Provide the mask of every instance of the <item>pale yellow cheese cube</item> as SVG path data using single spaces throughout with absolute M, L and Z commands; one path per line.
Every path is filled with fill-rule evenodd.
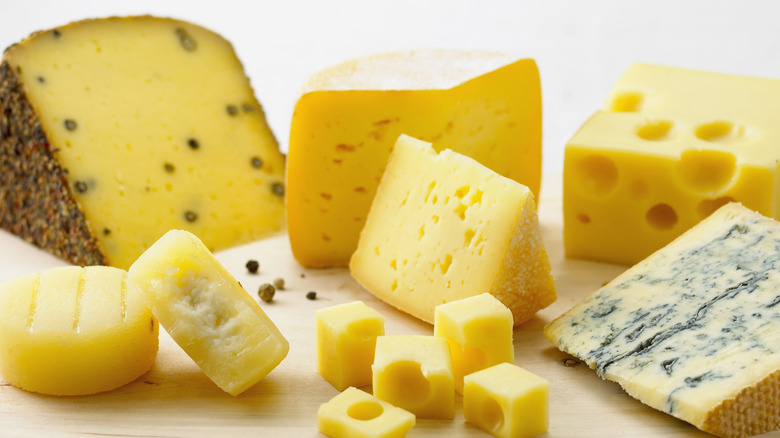
M 321 433 L 333 438 L 400 438 L 405 436 L 415 423 L 415 415 L 353 387 L 350 387 L 319 407 L 318 414 L 318 427 Z
M 557 299 L 549 261 L 541 236 L 533 195 L 527 187 L 499 175 L 470 158 L 449 150 L 437 153 L 430 144 L 402 135 L 395 145 L 350 264 L 351 274 L 365 289 L 386 302 L 422 320 L 433 323 L 435 306 L 487 292 L 497 298 L 512 311 L 515 325 L 522 323 Z
M 172 337 L 210 378 L 222 389 L 232 395 L 238 395 L 262 379 L 282 361 L 289 349 L 289 345 L 278 329 L 254 300 L 215 258 L 197 237 L 186 231 L 172 230 L 160 238 L 129 269 L 130 286 L 142 291 L 151 310 Z
M 377 337 L 375 358 L 372 366 L 374 395 L 381 399 L 411 412 L 420 418 L 452 419 L 454 415 L 454 384 L 451 358 L 447 343 L 443 338 L 415 335 L 399 335 Z
M 10 383 L 25 390 L 54 395 L 84 395 L 110 390 L 133 381 L 147 371 L 155 361 L 158 345 L 158 323 L 139 295 L 126 287 L 127 273 L 123 270 L 103 266 L 79 267 L 51 268 L 39 274 L 26 274 L 7 281 L 0 286 L 0 374 Z
M 535 436 L 547 432 L 549 421 L 549 382 L 538 376 L 513 364 L 502 363 L 492 367 L 476 372 L 465 377 L 463 396 L 463 408 L 466 421 L 497 437 L 506 438 L 521 438 Z
M 513 321 L 511 312 L 499 300 L 487 293 L 437 306 L 435 310 L 434 325 L 434 335 L 447 339 L 452 358 L 456 392 L 462 393 L 464 376 L 488 367 L 504 362 L 514 362 L 514 351 L 512 339 L 513 331 Z
M 371 365 L 373 361 L 377 336 L 384 335 L 384 317 L 378 312 L 359 301 L 355 301 L 316 310 L 317 372 L 337 389 L 341 391 L 350 386 L 366 386 L 372 383 Z

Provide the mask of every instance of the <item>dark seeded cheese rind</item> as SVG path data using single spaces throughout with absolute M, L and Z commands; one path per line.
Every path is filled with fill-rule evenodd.
M 619 383 L 629 394 L 646 404 L 686 421 L 703 430 L 724 437 L 753 435 L 777 429 L 780 424 L 780 255 L 780 224 L 732 202 L 726 205 L 664 248 L 628 270 L 547 326 L 544 335 L 561 350 L 583 360 L 603 378 Z
M 264 113 L 229 42 L 206 29 L 177 20 L 144 16 L 86 20 L 35 34 L 5 50 L 0 69 L 0 226 L 70 262 L 81 265 L 106 264 L 126 268 L 147 248 L 169 229 L 185 229 L 199 236 L 212 251 L 257 239 L 283 227 L 284 187 L 284 158 L 265 120 Z

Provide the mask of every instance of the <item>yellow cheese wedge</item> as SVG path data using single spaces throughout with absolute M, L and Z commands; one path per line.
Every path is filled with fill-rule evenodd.
M 7 281 L 0 286 L 0 374 L 10 383 L 25 390 L 52 395 L 84 395 L 110 390 L 131 382 L 146 372 L 155 361 L 158 345 L 158 323 L 139 295 L 126 287 L 127 272 L 116 268 L 93 266 L 87 268 L 73 267 L 52 268 L 39 274 L 26 274 Z
M 380 313 L 359 301 L 352 302 L 323 308 L 316 311 L 317 368 L 320 375 L 340 391 L 350 386 L 360 387 L 370 385 L 372 381 L 371 364 L 373 363 L 377 336 L 384 335 L 384 318 Z
M 439 50 L 380 54 L 346 62 L 318 73 L 305 85 L 302 96 L 296 105 L 291 125 L 287 178 L 287 221 L 292 249 L 297 261 L 308 267 L 346 266 L 357 245 L 358 238 L 394 142 L 401 133 L 432 142 L 437 150 L 448 148 L 469 156 L 502 175 L 526 185 L 538 196 L 541 174 L 541 96 L 538 70 L 534 61 L 495 53 Z
M 567 256 L 624 264 L 634 264 L 660 248 L 727 202 L 737 201 L 765 215 L 780 218 L 780 181 L 777 177 L 777 159 L 780 154 L 780 128 L 776 121 L 777 108 L 780 104 L 780 80 L 745 77 L 642 64 L 636 64 L 629 68 L 613 88 L 602 110 L 593 115 L 570 140 L 566 147 L 564 169 L 564 242 Z
M 476 296 L 440 305 L 435 308 L 434 323 L 434 336 L 442 337 L 447 340 L 452 357 L 456 392 L 462 393 L 464 376 L 500 363 L 514 361 L 513 334 L 513 320 L 511 311 L 497 299 L 487 292 Z
M 454 413 L 454 384 L 451 358 L 446 340 L 439 337 L 415 335 L 396 335 L 377 337 L 375 357 L 372 367 L 374 395 L 379 398 L 414 414 L 419 418 L 453 419 Z
M 554 301 L 556 296 L 548 258 L 541 238 L 533 195 L 528 188 L 497 174 L 469 158 L 447 149 L 437 154 L 430 144 L 402 135 L 395 146 L 350 264 L 351 274 L 365 289 L 388 303 L 425 321 L 433 323 L 436 305 L 490 292 L 512 311 L 514 323 L 520 324 Z
M 145 298 L 153 313 L 171 336 L 197 364 L 210 379 L 230 395 L 238 395 L 260 381 L 285 358 L 290 345 L 256 302 L 214 257 L 197 237 L 186 231 L 172 229 L 151 246 L 129 269 L 129 287 L 137 289 Z
M 549 381 L 510 363 L 502 363 L 466 376 L 463 397 L 463 407 L 465 420 L 496 437 L 505 438 L 523 438 L 536 436 L 547 432 L 549 423 Z
M 83 21 L 38 33 L 7 49 L 0 65 L 0 114 L 6 114 L 0 127 L 0 220 L 0 226 L 75 264 L 108 264 L 126 269 L 140 254 L 169 229 L 186 229 L 198 235 L 213 250 L 257 239 L 283 227 L 284 161 L 240 63 L 228 41 L 205 29 L 182 21 L 144 16 Z
M 353 387 L 349 387 L 326 403 L 320 406 L 318 413 L 318 428 L 321 433 L 332 438 L 403 438 L 414 425 L 416 420 L 414 414 L 392 405 L 378 398 Z

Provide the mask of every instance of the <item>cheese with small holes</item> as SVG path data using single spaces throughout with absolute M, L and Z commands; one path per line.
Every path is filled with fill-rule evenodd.
M 541 98 L 539 73 L 534 61 L 495 53 L 446 50 L 433 50 L 381 54 L 349 61 L 318 73 L 308 81 L 294 111 L 289 142 L 286 209 L 288 229 L 293 253 L 300 263 L 308 267 L 346 266 L 357 242 L 393 144 L 401 133 L 434 143 L 436 150 L 451 149 L 471 157 L 500 174 L 528 186 L 538 197 L 541 174 Z
M 625 272 L 547 326 L 544 333 L 558 348 L 583 360 L 603 378 L 619 383 L 628 393 L 646 404 L 686 421 L 703 430 L 724 437 L 739 437 L 767 432 L 780 427 L 780 291 L 780 224 L 735 203 L 729 203 L 665 247 Z
M 351 274 L 365 289 L 384 301 L 429 323 L 434 323 L 434 310 L 437 305 L 489 292 L 511 310 L 515 325 L 522 323 L 555 300 L 556 295 L 548 257 L 542 241 L 533 194 L 527 187 L 499 175 L 470 158 L 449 150 L 438 153 L 429 144 L 402 134 L 395 145 L 350 264 Z
M 11 279 L 0 285 L 0 374 L 10 383 L 25 390 L 50 395 L 85 395 L 111 390 L 131 382 L 147 372 L 154 364 L 158 348 L 159 325 L 140 295 L 127 288 L 127 272 L 116 268 L 101 266 L 80 267 L 69 266 L 48 269 L 40 273 L 26 274 Z
M 173 339 L 195 362 L 214 383 L 226 392 L 235 396 L 245 391 L 260 381 L 285 358 L 289 350 L 289 344 L 273 322 L 257 303 L 216 259 L 196 236 L 184 230 L 171 230 L 154 243 L 131 267 L 128 273 L 128 288 L 142 295 L 153 313 Z
M 780 155 L 780 132 L 776 117 L 780 104 L 780 80 L 746 77 L 642 64 L 630 66 L 613 88 L 601 111 L 596 112 L 579 130 L 566 146 L 564 169 L 564 243 L 567 256 L 629 265 L 638 262 L 666 244 L 727 202 L 737 201 L 767 216 L 780 218 L 780 179 L 776 178 L 777 159 Z
M 284 160 L 232 46 L 223 38 L 198 26 L 177 20 L 144 16 L 88 20 L 37 33 L 6 50 L 0 67 L 0 226 L 49 251 L 76 264 L 106 264 L 126 268 L 168 229 L 186 229 L 196 234 L 213 250 L 250 241 L 283 228 Z

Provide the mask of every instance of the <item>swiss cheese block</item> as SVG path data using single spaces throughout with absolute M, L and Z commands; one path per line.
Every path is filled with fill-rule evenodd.
M 171 230 L 154 243 L 131 267 L 128 274 L 128 288 L 142 295 L 153 313 L 173 339 L 218 387 L 232 395 L 238 395 L 260 381 L 286 357 L 289 349 L 288 342 L 258 304 L 216 259 L 196 236 L 184 230 Z
M 425 321 L 434 323 L 434 310 L 437 305 L 489 292 L 512 311 L 514 324 L 520 324 L 554 301 L 556 295 L 548 257 L 542 241 L 533 195 L 527 187 L 499 175 L 470 158 L 449 150 L 437 153 L 430 144 L 402 135 L 396 143 L 350 264 L 351 275 L 367 290 L 386 302 Z
M 401 133 L 434 143 L 436 150 L 448 148 L 471 157 L 504 176 L 526 185 L 538 197 L 541 173 L 541 99 L 539 73 L 534 61 L 495 53 L 438 50 L 382 54 L 349 61 L 318 73 L 309 80 L 295 108 L 290 133 L 287 179 L 287 222 L 293 253 L 298 261 L 308 267 L 346 266 L 357 242 L 393 144 Z
M 780 218 L 780 184 L 776 169 L 780 151 L 780 127 L 776 120 L 780 102 L 780 80 L 745 77 L 642 64 L 636 64 L 629 68 L 613 88 L 602 110 L 597 112 L 579 129 L 566 146 L 564 169 L 564 243 L 567 256 L 624 264 L 634 264 L 666 244 L 727 202 L 736 201 L 767 216 Z
M 149 370 L 155 361 L 158 347 L 159 325 L 140 295 L 127 288 L 127 272 L 116 268 L 100 266 L 81 267 L 69 266 L 49 269 L 41 273 L 27 274 L 9 280 L 0 285 L 0 374 L 10 383 L 25 390 L 52 395 L 84 395 L 110 390 L 131 382 Z
M 7 49 L 0 65 L 0 226 L 75 264 L 107 264 L 127 268 L 148 247 L 169 229 L 186 229 L 198 235 L 213 250 L 252 240 L 283 227 L 284 161 L 240 63 L 229 43 L 209 30 L 181 21 L 146 16 L 83 21 L 38 33 Z
M 671 243 L 622 274 L 546 327 L 545 336 L 562 350 L 583 360 L 603 378 L 617 382 L 630 394 L 648 405 L 686 421 L 703 430 L 723 437 L 738 437 L 766 432 L 780 427 L 780 260 L 780 224 L 735 203 L 729 203 Z

